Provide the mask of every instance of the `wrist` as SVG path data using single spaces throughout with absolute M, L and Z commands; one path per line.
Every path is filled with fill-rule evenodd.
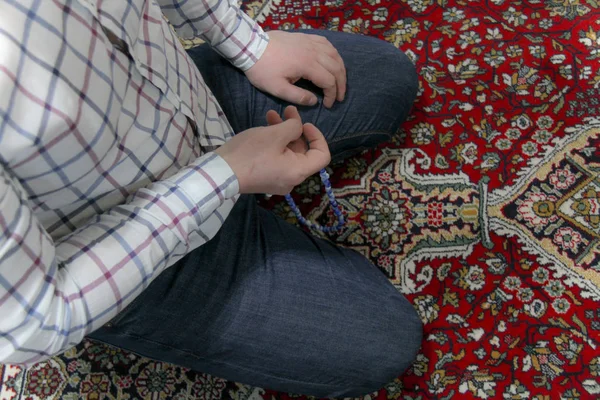
M 216 154 L 228 165 L 236 179 L 238 184 L 238 192 L 241 194 L 247 193 L 247 178 L 243 173 L 244 169 L 236 161 L 240 157 L 236 157 L 224 148 L 226 146 L 222 146 L 217 149 L 213 152 Z

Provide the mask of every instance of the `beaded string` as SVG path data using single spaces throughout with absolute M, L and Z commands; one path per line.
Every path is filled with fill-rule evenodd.
M 323 226 L 311 221 L 306 220 L 302 215 L 299 209 L 290 194 L 286 194 L 285 198 L 296 217 L 300 223 L 312 229 L 318 230 L 325 233 L 329 233 L 340 230 L 346 223 L 341 207 L 337 202 L 329 180 L 329 175 L 323 168 L 320 172 L 320 177 L 325 189 L 327 196 L 328 196 L 330 205 L 337 219 L 337 223 L 332 226 Z

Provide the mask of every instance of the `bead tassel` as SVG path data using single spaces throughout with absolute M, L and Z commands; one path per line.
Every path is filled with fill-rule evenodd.
M 337 223 L 332 226 L 323 226 L 311 221 L 306 220 L 302 215 L 299 209 L 290 194 L 286 194 L 285 198 L 296 217 L 301 224 L 313 229 L 326 233 L 330 233 L 342 229 L 346 222 L 341 207 L 337 202 L 330 183 L 328 174 L 324 168 L 320 172 L 320 177 L 325 189 L 327 196 L 328 196 L 330 205 L 337 219 Z

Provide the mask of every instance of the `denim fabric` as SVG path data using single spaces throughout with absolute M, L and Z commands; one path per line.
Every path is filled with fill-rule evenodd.
M 331 110 L 323 107 L 320 100 L 315 107 L 298 107 L 303 122 L 311 122 L 320 129 L 327 138 L 334 161 L 374 146 L 391 138 L 410 111 L 418 86 L 417 75 L 414 67 L 406 55 L 390 44 L 375 38 L 328 31 L 302 31 L 325 36 L 335 46 L 345 63 L 348 81 L 346 99 L 341 103 L 335 102 Z M 281 114 L 288 103 L 259 91 L 252 86 L 243 73 L 205 46 L 200 46 L 189 51 L 205 80 L 219 101 L 235 132 L 240 132 L 251 127 L 266 125 L 265 113 L 272 108 Z M 299 86 L 310 89 L 319 94 L 323 93 L 307 81 L 300 81 Z
M 360 254 L 314 237 L 258 206 L 254 196 L 242 195 L 217 236 L 165 271 L 126 309 L 109 324 L 90 337 L 156 359 L 174 363 L 231 380 L 280 391 L 324 397 L 358 396 L 378 389 L 401 374 L 411 365 L 421 345 L 422 325 L 414 309 L 378 269 Z M 413 66 L 404 54 L 389 44 L 376 39 L 333 32 L 314 32 L 328 37 L 341 54 L 347 67 L 348 87 L 346 100 L 327 110 L 320 105 L 299 108 L 303 121 L 315 123 L 327 137 L 334 158 L 340 159 L 362 149 L 373 147 L 394 135 L 408 113 L 417 91 L 417 77 Z M 203 45 L 189 52 L 221 105 L 236 132 L 265 123 L 266 110 L 273 109 L 281 112 L 287 104 L 253 88 L 240 72 Z

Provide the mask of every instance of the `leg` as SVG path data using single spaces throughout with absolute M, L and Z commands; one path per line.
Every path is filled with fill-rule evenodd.
M 329 31 L 308 31 L 327 37 L 338 50 L 346 65 L 348 81 L 346 99 L 341 103 L 336 102 L 330 110 L 323 107 L 321 102 L 311 107 L 299 107 L 300 114 L 304 122 L 311 122 L 321 130 L 328 141 L 333 159 L 339 160 L 366 148 L 370 148 L 390 139 L 406 118 L 412 106 L 418 87 L 417 75 L 414 67 L 406 55 L 390 44 L 374 38 Z M 243 73 L 206 46 L 201 46 L 188 51 L 200 70 L 207 84 L 215 95 L 236 132 L 240 132 L 251 127 L 266 125 L 265 115 L 268 110 L 273 109 L 281 113 L 288 103 L 259 91 L 252 86 Z M 319 89 L 305 82 L 301 85 L 321 94 Z
M 413 361 L 420 346 L 422 334 L 421 322 L 412 306 L 389 282 L 380 271 L 359 254 L 313 237 L 258 206 L 253 196 L 242 196 L 221 230 L 209 243 L 194 251 L 164 272 L 125 310 L 107 326 L 93 333 L 91 337 L 155 359 L 173 363 L 235 381 L 281 391 L 327 397 L 358 396 L 378 389 L 401 374 Z
M 93 338 L 151 357 L 237 381 L 282 391 L 320 396 L 355 396 L 375 390 L 402 373 L 413 361 L 421 342 L 421 324 L 415 311 L 407 301 L 368 260 L 356 253 L 311 236 L 257 206 L 253 196 L 242 196 L 216 237 L 164 272 L 125 310 L 106 327 L 92 334 Z M 414 71 L 403 54 L 386 43 L 368 38 L 331 34 L 335 44 L 346 61 L 349 75 L 348 99 L 331 110 L 315 107 L 301 109 L 302 119 L 316 123 L 327 136 L 333 154 L 340 158 L 388 139 L 405 117 L 416 92 Z M 223 106 L 236 132 L 263 123 L 267 109 L 283 110 L 284 104 L 252 88 L 240 73 L 211 53 L 198 50 L 193 55 L 208 83 Z M 387 62 L 385 75 L 370 70 L 372 81 L 368 88 L 362 86 L 367 58 L 377 68 Z M 398 70 L 397 83 L 379 82 L 390 70 Z M 222 66 L 210 70 L 211 62 Z M 375 99 L 384 99 L 378 106 Z

